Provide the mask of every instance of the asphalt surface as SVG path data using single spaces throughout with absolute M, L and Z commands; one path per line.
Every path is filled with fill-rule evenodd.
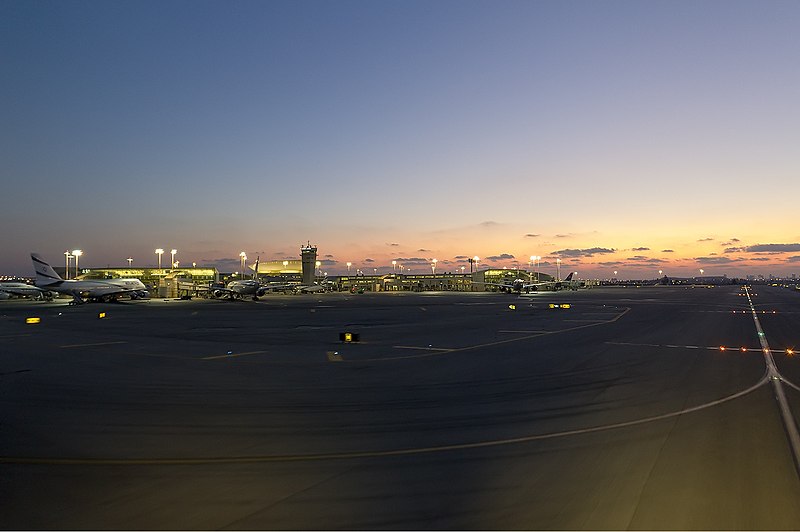
M 5 529 L 797 529 L 800 525 L 800 481 L 775 392 L 776 381 L 783 385 L 792 417 L 800 421 L 800 359 L 786 351 L 800 346 L 800 294 L 769 287 L 750 289 L 753 308 L 739 286 L 708 289 L 676 287 L 607 288 L 519 297 L 500 294 L 395 294 L 268 296 L 257 302 L 159 300 L 69 307 L 62 303 L 0 301 L 0 526 Z M 754 321 L 755 310 L 779 373 L 770 376 Z M 339 343 L 339 332 L 359 333 L 359 343 Z M 570 303 L 570 308 L 549 308 L 549 303 Z M 25 324 L 26 317 L 41 317 L 39 324 Z

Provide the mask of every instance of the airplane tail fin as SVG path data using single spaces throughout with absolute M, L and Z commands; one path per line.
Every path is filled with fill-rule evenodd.
M 35 284 L 38 286 L 45 286 L 55 284 L 64 280 L 53 270 L 53 268 L 36 253 L 31 253 L 31 257 L 35 272 L 36 278 Z
M 575 272 L 570 272 L 568 276 L 563 280 L 566 281 L 566 282 L 571 281 Z

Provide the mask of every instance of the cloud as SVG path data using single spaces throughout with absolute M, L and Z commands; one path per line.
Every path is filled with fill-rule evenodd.
M 419 257 L 413 257 L 405 258 L 401 257 L 394 259 L 399 263 L 405 265 L 429 265 L 430 261 L 428 259 Z
M 664 249 L 660 251 L 663 253 L 674 253 L 674 250 L 672 249 Z
M 603 254 L 614 253 L 615 249 L 607 248 L 593 247 L 595 248 L 581 249 L 565 249 L 552 252 L 551 255 L 556 255 L 563 258 L 566 257 L 591 257 L 597 254 Z
M 369 263 L 374 263 L 375 261 L 375 260 L 370 258 L 366 258 L 364 261 L 364 262 Z
M 651 249 L 648 247 L 639 247 L 635 248 L 632 248 L 632 251 L 648 251 Z
M 567 238 L 571 235 L 567 234 L 557 234 L 556 233 L 555 238 Z
M 416 251 L 418 252 L 431 252 L 431 250 L 422 248 L 421 248 Z
M 723 250 L 723 253 L 734 253 L 744 251 L 744 248 L 736 247 L 728 247 Z
M 624 265 L 625 263 L 621 261 L 609 261 L 607 262 L 600 262 L 596 264 L 598 264 L 604 266 L 617 266 Z
M 741 241 L 737 238 L 731 238 L 729 241 L 721 243 L 720 245 L 723 246 L 730 246 Z
M 699 242 L 713 241 L 715 239 L 711 237 L 705 237 L 707 238 L 703 238 L 696 241 Z
M 626 260 L 630 261 L 650 263 L 654 264 L 670 262 L 663 259 L 649 257 L 638 255 L 639 256 L 629 257 Z
M 538 234 L 529 233 L 525 235 L 525 238 L 535 238 L 540 236 L 542 235 Z
M 392 247 L 397 247 L 401 245 L 398 243 L 386 243 L 386 245 Z
M 327 254 L 323 256 L 326 258 L 332 258 L 335 256 L 331 254 Z
M 776 252 L 780 253 L 787 252 L 796 252 L 800 251 L 800 243 L 793 243 L 791 244 L 759 244 L 745 247 L 743 251 L 752 252 Z
M 338 261 L 330 259 L 323 259 L 319 261 L 322 264 L 320 265 L 331 266 L 338 264 Z
M 486 257 L 485 260 L 494 261 L 506 260 L 515 259 L 514 255 L 506 253 L 503 253 L 499 255 Z
M 727 264 L 735 262 L 739 262 L 744 259 L 732 259 L 728 257 L 723 257 L 720 256 L 716 257 L 698 257 L 694 258 L 695 261 L 704 264 Z
M 454 259 L 469 259 L 469 257 L 468 256 L 458 255 L 460 256 L 455 256 Z
M 767 257 L 752 257 L 754 258 L 749 258 L 750 261 L 757 261 L 761 262 L 769 261 L 773 260 Z
M 480 223 L 479 225 L 483 227 L 492 227 L 501 225 L 497 222 L 493 221 L 489 220 L 491 221 L 485 221 Z
M 792 262 L 790 263 L 800 262 L 800 256 L 791 256 L 786 259 L 786 262 Z

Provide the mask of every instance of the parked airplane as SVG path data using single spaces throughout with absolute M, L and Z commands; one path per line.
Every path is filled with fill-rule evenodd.
M 36 275 L 36 286 L 49 291 L 70 295 L 74 298 L 69 304 L 81 304 L 89 300 L 111 302 L 123 295 L 129 296 L 132 300 L 149 296 L 144 284 L 138 279 L 85 280 L 64 280 L 54 271 L 52 267 L 37 254 L 32 253 L 31 257 Z
M 501 287 L 502 290 L 511 293 L 515 293 L 519 294 L 523 292 L 529 292 L 541 290 L 556 290 L 568 289 L 577 290 L 580 282 L 572 279 L 575 272 L 571 272 L 566 278 L 560 281 L 527 282 L 523 279 L 519 278 L 507 283 L 477 282 L 473 284 L 482 284 Z
M 295 285 L 280 283 L 261 283 L 258 279 L 258 274 L 259 258 L 255 262 L 254 279 L 244 279 L 231 281 L 224 287 L 220 286 L 211 289 L 211 293 L 215 298 L 243 299 L 246 297 L 250 297 L 255 300 L 271 291 L 288 290 L 294 288 Z
M 13 296 L 22 297 L 29 297 L 36 300 L 52 300 L 54 296 L 53 292 L 25 283 L 19 282 L 0 282 L 0 300 L 4 300 L 9 299 Z

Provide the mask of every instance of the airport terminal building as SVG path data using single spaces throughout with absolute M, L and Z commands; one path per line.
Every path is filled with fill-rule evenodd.
M 266 282 L 276 281 L 306 286 L 322 284 L 332 291 L 370 292 L 383 291 L 395 292 L 400 291 L 414 292 L 431 291 L 483 292 L 497 292 L 505 290 L 502 285 L 520 279 L 525 283 L 555 281 L 551 275 L 518 269 L 487 269 L 469 273 L 457 273 L 445 272 L 425 274 L 405 274 L 399 273 L 367 275 L 360 273 L 353 275 L 330 276 L 321 273 L 317 259 L 317 248 L 309 244 L 302 247 L 300 259 L 258 261 L 258 278 Z M 178 297 L 184 295 L 200 296 L 207 295 L 212 284 L 250 277 L 255 273 L 256 263 L 249 267 L 251 273 L 223 273 L 212 267 L 160 268 L 136 268 L 130 267 L 108 268 L 83 268 L 80 279 L 138 278 L 146 285 L 154 297 Z

